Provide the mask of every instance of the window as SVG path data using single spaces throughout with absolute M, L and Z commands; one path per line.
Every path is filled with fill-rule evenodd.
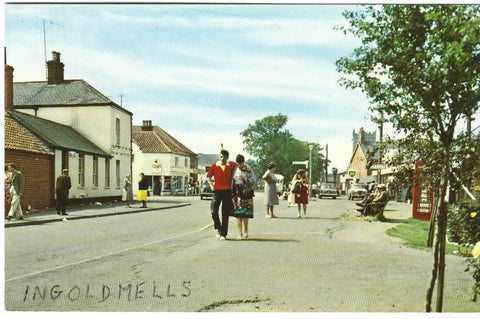
M 120 119 L 118 118 L 116 118 L 116 144 L 119 145 L 120 145 Z
M 107 157 L 105 160 L 105 187 L 108 188 L 110 187 L 110 161 Z
M 120 188 L 120 162 L 118 159 L 116 162 L 116 187 L 119 188 Z
M 85 155 L 83 154 L 79 154 L 78 171 L 78 182 L 79 186 L 84 187 L 85 185 Z
M 92 182 L 94 187 L 98 187 L 98 157 L 94 156 L 96 157 L 93 157 L 92 174 Z
M 175 167 L 179 167 L 179 158 L 177 157 L 175 157 Z
M 189 159 L 185 158 L 185 163 L 184 167 L 186 167 L 187 169 L 188 165 L 188 160 Z

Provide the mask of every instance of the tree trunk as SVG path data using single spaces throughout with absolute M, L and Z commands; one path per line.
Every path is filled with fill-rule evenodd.
M 445 265 L 446 267 L 445 259 L 446 241 L 447 219 L 447 204 L 442 197 L 440 207 L 438 225 L 438 231 L 437 235 L 439 244 L 439 250 L 438 273 L 437 300 L 436 309 L 437 312 L 442 312 L 443 306 L 443 298 L 445 275 Z
M 425 311 L 430 314 L 432 306 L 432 298 L 436 280 L 437 279 L 438 269 L 438 262 L 439 246 L 439 242 L 436 240 L 436 236 L 434 241 L 433 248 L 434 248 L 433 255 L 434 259 L 432 267 L 432 271 L 428 289 L 427 288 L 427 292 L 425 304 Z
M 431 312 L 432 296 L 435 285 L 435 281 L 438 280 L 437 291 L 436 306 L 435 310 L 438 312 L 442 312 L 443 304 L 445 273 L 445 255 L 446 241 L 447 219 L 448 204 L 445 200 L 448 182 L 449 172 L 449 166 L 444 164 L 441 180 L 436 195 L 438 200 L 435 201 L 435 208 L 437 212 L 436 216 L 432 216 L 432 218 L 436 218 L 436 223 L 437 225 L 435 235 L 434 244 L 432 276 L 431 277 L 429 286 L 427 290 L 425 308 L 426 312 Z

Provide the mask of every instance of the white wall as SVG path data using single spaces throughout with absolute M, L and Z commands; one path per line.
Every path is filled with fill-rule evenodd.
M 117 108 L 110 106 L 91 106 L 87 107 L 62 107 L 61 109 L 54 107 L 43 107 L 38 110 L 37 116 L 43 118 L 72 127 L 78 131 L 105 152 L 113 157 L 110 160 L 110 187 L 105 187 L 105 157 L 98 157 L 98 187 L 94 187 L 92 182 L 93 160 L 93 155 L 85 155 L 85 186 L 81 187 L 78 183 L 78 163 L 79 155 L 77 152 L 74 158 L 69 158 L 69 174 L 72 180 L 72 187 L 70 191 L 70 198 L 87 197 L 102 197 L 121 196 L 123 180 L 126 175 L 131 173 L 131 118 L 129 114 Z M 61 174 L 61 151 L 55 151 L 55 177 Z M 116 118 L 120 118 L 120 144 L 116 144 Z M 120 161 L 120 188 L 116 184 L 116 160 Z M 34 110 L 20 110 L 23 112 L 34 115 Z
M 188 181 L 192 169 L 190 169 L 190 157 L 167 153 L 145 153 L 141 152 L 139 147 L 134 143 L 132 143 L 132 149 L 134 156 L 134 160 L 132 164 L 132 180 L 134 196 L 138 190 L 138 186 L 139 174 L 143 172 L 146 176 L 171 176 L 182 177 L 182 185 L 178 185 L 182 187 L 186 179 Z M 161 172 L 153 172 L 152 166 L 156 159 L 161 165 Z M 178 166 L 175 166 L 175 158 L 178 157 Z M 187 166 L 185 166 L 185 159 L 187 159 Z

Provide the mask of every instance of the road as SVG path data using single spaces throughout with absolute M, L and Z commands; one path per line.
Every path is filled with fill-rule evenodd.
M 288 207 L 285 200 L 276 209 L 277 219 L 266 219 L 262 193 L 255 198 L 255 218 L 250 222 L 249 240 L 236 240 L 238 233 L 234 217 L 230 219 L 229 241 L 216 240 L 209 212 L 209 201 L 191 197 L 191 205 L 182 208 L 5 229 L 5 302 L 7 310 L 50 311 L 138 311 L 187 312 L 207 311 L 318 312 L 422 312 L 424 296 L 429 277 L 431 258 L 429 253 L 406 248 L 396 239 L 384 235 L 384 230 L 396 225 L 376 222 L 371 223 L 352 217 L 353 203 L 343 199 L 313 200 L 309 205 L 308 218 L 296 219 L 296 207 Z M 448 256 L 447 280 L 451 280 L 446 288 L 444 307 L 445 311 L 479 312 L 480 306 L 468 300 L 472 278 L 463 272 L 464 265 L 459 257 Z

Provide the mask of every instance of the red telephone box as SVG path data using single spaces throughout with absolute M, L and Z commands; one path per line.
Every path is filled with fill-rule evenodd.
M 412 199 L 412 212 L 413 218 L 421 220 L 429 221 L 433 210 L 434 200 L 434 193 L 428 182 L 428 178 L 425 177 L 423 173 L 423 162 L 424 161 L 420 160 L 415 163 L 415 169 L 413 178 Z

